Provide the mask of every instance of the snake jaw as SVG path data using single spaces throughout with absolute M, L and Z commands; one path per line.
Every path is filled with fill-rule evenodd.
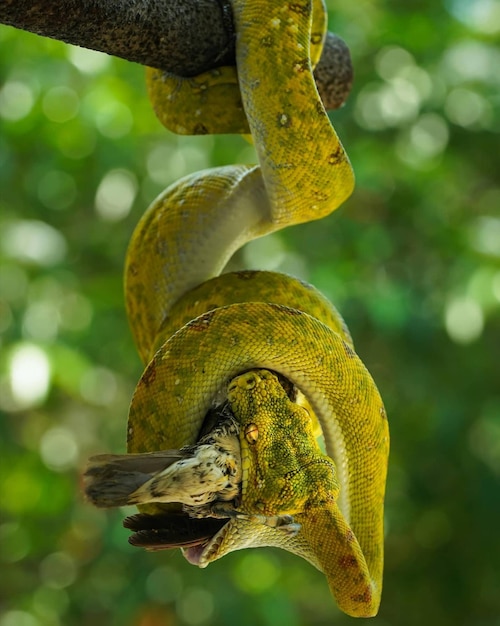
M 194 546 L 187 548 L 182 548 L 181 550 L 183 555 L 190 564 L 203 567 L 207 566 L 201 564 L 201 559 L 204 551 L 208 544 L 202 544 L 200 545 Z
M 223 543 L 232 520 L 230 520 L 207 542 L 194 546 L 182 548 L 183 555 L 189 563 L 197 566 L 201 568 L 206 568 L 211 562 L 220 558 L 227 553 L 219 554 L 219 551 Z

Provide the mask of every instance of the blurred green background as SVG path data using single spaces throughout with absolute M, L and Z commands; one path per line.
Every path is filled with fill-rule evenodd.
M 126 246 L 135 224 L 153 197 L 179 176 L 208 166 L 254 161 L 253 149 L 237 136 L 177 138 L 159 126 L 146 99 L 142 67 L 0 26 L 0 430 L 0 626 L 166 626 L 249 625 L 297 626 L 353 623 L 337 610 L 322 576 L 299 558 L 271 549 L 235 553 L 201 571 L 185 562 L 179 552 L 148 554 L 130 546 L 120 520 L 133 509 L 109 513 L 95 510 L 81 499 L 79 476 L 89 454 L 124 450 L 127 405 L 142 369 L 125 320 L 122 293 L 122 270 Z M 382 607 L 372 626 L 500 626 L 500 195 L 500 4 L 499 0 L 330 1 L 330 28 L 343 36 L 351 47 L 356 73 L 355 88 L 346 106 L 332 117 L 356 170 L 357 188 L 352 198 L 332 216 L 255 242 L 240 255 L 243 264 L 291 272 L 312 282 L 337 304 L 350 326 L 358 351 L 379 385 L 389 413 L 392 442 L 386 509 L 386 564 Z

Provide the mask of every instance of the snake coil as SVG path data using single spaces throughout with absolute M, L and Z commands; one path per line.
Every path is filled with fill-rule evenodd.
M 221 68 L 190 79 L 176 79 L 157 70 L 147 70 L 150 98 L 160 120 L 177 133 L 250 133 L 258 154 L 258 166 L 236 165 L 194 173 L 177 182 L 155 200 L 138 224 L 128 250 L 125 275 L 127 311 L 137 347 L 146 368 L 137 386 L 130 409 L 128 431 L 128 453 L 140 453 L 179 448 L 197 441 L 205 414 L 234 377 L 254 368 L 270 369 L 282 375 L 304 394 L 321 426 L 328 455 L 335 461 L 340 487 L 339 499 L 320 510 L 302 512 L 302 530 L 294 538 L 257 523 L 231 519 L 196 561 L 201 567 L 233 550 L 249 546 L 277 545 L 300 555 L 324 572 L 341 609 L 354 616 L 375 615 L 380 601 L 383 555 L 383 503 L 388 451 L 388 427 L 383 404 L 373 380 L 354 351 L 349 332 L 335 308 L 315 288 L 286 275 L 270 272 L 221 273 L 233 253 L 248 241 L 285 227 L 324 217 L 337 208 L 352 192 L 354 181 L 351 165 L 319 99 L 311 71 L 321 52 L 326 29 L 326 12 L 321 0 L 267 1 L 263 0 L 232 0 L 235 27 L 237 68 Z

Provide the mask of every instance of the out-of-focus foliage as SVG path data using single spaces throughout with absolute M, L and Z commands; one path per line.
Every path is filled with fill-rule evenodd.
M 178 553 L 147 554 L 129 546 L 120 520 L 132 510 L 104 514 L 81 501 L 79 475 L 89 454 L 106 451 L 123 452 L 128 403 L 141 370 L 124 315 L 121 278 L 126 244 L 143 210 L 160 190 L 186 173 L 214 165 L 253 160 L 253 151 L 238 137 L 177 138 L 159 127 L 145 96 L 142 67 L 7 28 L 0 27 L 0 409 L 0 516 L 1 626 L 164 626 L 249 625 L 295 626 L 352 623 L 334 605 L 322 576 L 298 558 L 273 550 L 237 552 L 201 571 L 187 564 Z M 500 153 L 500 4 L 498 0 L 331 1 L 331 27 L 345 37 L 351 47 L 356 73 L 355 89 L 346 107 L 332 116 L 355 167 L 358 187 L 352 199 L 329 219 L 297 227 L 254 243 L 240 257 L 248 265 L 288 271 L 307 278 L 336 302 L 348 321 L 359 352 L 380 386 L 390 417 L 392 444 L 386 511 L 387 525 L 385 587 L 380 615 L 371 622 L 375 626 L 498 626 L 500 622 Z

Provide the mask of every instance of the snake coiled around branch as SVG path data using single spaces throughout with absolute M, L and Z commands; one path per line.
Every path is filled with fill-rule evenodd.
M 222 272 L 234 252 L 249 241 L 282 228 L 327 216 L 350 196 L 354 183 L 352 168 L 319 98 L 311 71 L 320 54 L 326 27 L 326 10 L 320 1 L 232 0 L 236 34 L 237 68 L 222 68 L 193 79 L 176 79 L 154 69 L 148 72 L 149 95 L 161 121 L 177 133 L 227 132 L 251 135 L 258 154 L 259 166 L 235 165 L 194 173 L 175 183 L 153 202 L 134 232 L 127 256 L 125 276 L 127 311 L 137 347 L 146 368 L 133 396 L 128 423 L 128 453 L 139 454 L 189 447 L 197 443 L 205 417 L 221 398 L 228 401 L 235 416 L 254 415 L 252 424 L 239 423 L 244 485 L 234 515 L 208 533 L 203 545 L 183 550 L 188 559 L 202 567 L 235 549 L 273 544 L 300 555 L 324 572 L 341 609 L 354 616 L 374 616 L 380 603 L 383 557 L 383 506 L 389 441 L 386 413 L 374 382 L 354 350 L 348 330 L 336 309 L 315 288 L 289 276 L 271 272 Z M 293 447 L 290 459 L 309 458 L 293 472 L 267 454 L 278 441 Z M 294 532 L 287 533 L 260 521 L 276 515 L 295 520 Z M 290 383 L 304 399 L 301 405 L 285 393 L 274 373 Z M 316 447 L 314 428 L 316 418 L 322 430 L 327 456 Z M 153 517 L 173 510 L 158 503 L 140 509 Z M 265 447 L 254 446 L 258 436 Z

